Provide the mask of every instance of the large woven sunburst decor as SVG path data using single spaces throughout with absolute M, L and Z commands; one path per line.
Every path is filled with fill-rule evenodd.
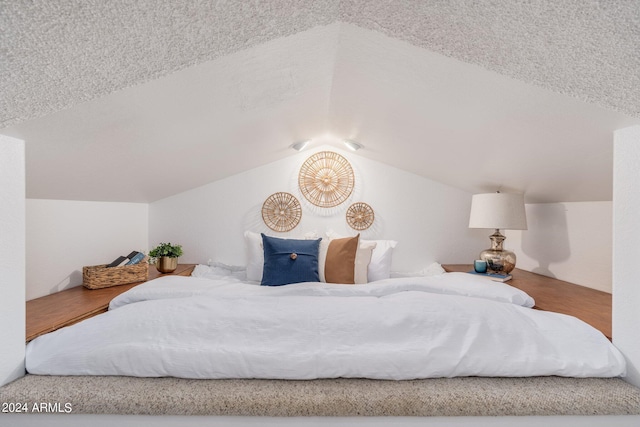
M 374 212 L 370 205 L 363 202 L 358 202 L 351 205 L 347 210 L 346 215 L 346 219 L 349 226 L 356 230 L 364 230 L 368 228 L 373 224 L 374 220 Z
M 300 190 L 305 198 L 311 203 L 316 206 L 324 208 L 334 207 L 344 202 L 350 195 L 353 190 L 355 181 L 353 169 L 348 161 L 342 156 L 334 152 L 324 151 L 310 156 L 301 167 L 299 174 L 298 181 Z
M 297 226 L 301 219 L 302 213 L 301 206 L 297 198 L 289 193 L 283 192 L 279 192 L 271 195 L 267 198 L 263 204 L 262 211 L 263 220 L 268 227 L 274 231 L 283 232 L 289 231 Z

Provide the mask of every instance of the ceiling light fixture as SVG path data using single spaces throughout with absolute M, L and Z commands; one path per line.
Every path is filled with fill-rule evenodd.
M 297 142 L 295 142 L 289 147 L 297 151 L 301 151 L 304 150 L 311 141 L 312 140 L 305 140 Z
M 352 140 L 343 140 L 344 145 L 348 148 L 353 151 L 356 151 L 364 147 L 359 143 Z

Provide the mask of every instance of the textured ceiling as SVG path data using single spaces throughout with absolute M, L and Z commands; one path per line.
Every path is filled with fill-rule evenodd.
M 632 0 L 461 1 L 282 0 L 262 1 L 174 1 L 82 0 L 48 1 L 1 0 L 0 10 L 0 128 L 48 113 L 168 74 L 174 71 L 278 38 L 337 21 L 347 22 L 378 31 L 421 47 L 565 94 L 639 117 L 640 110 L 640 2 Z
M 481 67 L 455 60 L 357 26 L 342 24 L 333 78 L 329 124 L 333 133 L 363 142 L 367 146 L 359 154 L 470 192 L 491 192 L 497 190 L 523 192 L 528 202 L 591 201 L 612 200 L 613 149 L 612 136 L 615 129 L 640 124 L 640 120 L 495 73 Z
M 289 155 L 288 143 L 329 132 L 364 142 L 363 155 L 469 191 L 513 190 L 525 192 L 528 202 L 611 200 L 611 131 L 640 122 L 640 1 L 401 1 L 191 1 L 177 2 L 115 1 L 1 1 L 0 9 L 0 132 L 27 140 L 27 197 L 149 202 Z M 477 161 L 478 153 L 500 153 L 501 166 Z M 155 177 L 170 167 L 175 178 L 159 187 Z
M 186 67 L 317 26 L 337 21 L 337 1 L 300 0 L 246 1 L 189 1 L 73 0 L 51 1 L 0 0 L 0 94 L 0 128 L 31 118 L 51 113 L 81 102 L 105 95 L 117 90 L 155 79 Z
M 427 1 L 398 2 L 372 1 L 356 1 L 343 3 L 341 20 L 375 30 L 424 48 L 470 63 L 567 95 L 640 117 L 640 0 L 497 0 L 475 1 L 471 0 Z
M 335 54 L 339 24 L 333 24 L 281 38 L 138 85 L 38 118 L 19 123 L 0 132 L 26 140 L 27 198 L 149 202 L 241 172 L 293 154 L 288 144 L 326 132 Z

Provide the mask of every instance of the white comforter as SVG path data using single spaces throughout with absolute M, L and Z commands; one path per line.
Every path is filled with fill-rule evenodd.
M 230 277 L 213 279 L 176 276 L 167 276 L 136 287 L 113 300 L 109 312 L 38 338 L 28 344 L 26 354 L 27 371 L 33 374 L 70 375 L 121 375 L 147 377 L 169 376 L 189 378 L 266 378 L 299 379 L 358 377 L 394 380 L 453 376 L 539 376 L 608 377 L 625 375 L 624 357 L 600 332 L 573 317 L 530 309 L 534 302 L 528 295 L 507 285 L 462 273 L 449 273 L 430 277 L 391 279 L 368 284 L 347 286 L 318 283 L 307 283 L 276 287 L 261 287 Z

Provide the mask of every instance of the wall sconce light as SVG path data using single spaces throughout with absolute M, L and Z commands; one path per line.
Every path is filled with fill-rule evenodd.
M 352 151 L 356 151 L 364 147 L 363 146 L 363 145 L 357 142 L 350 140 L 343 140 L 344 145 L 349 149 Z
M 312 140 L 304 140 L 302 141 L 296 142 L 289 146 L 291 148 L 297 151 L 301 151 L 304 150 L 311 141 Z

